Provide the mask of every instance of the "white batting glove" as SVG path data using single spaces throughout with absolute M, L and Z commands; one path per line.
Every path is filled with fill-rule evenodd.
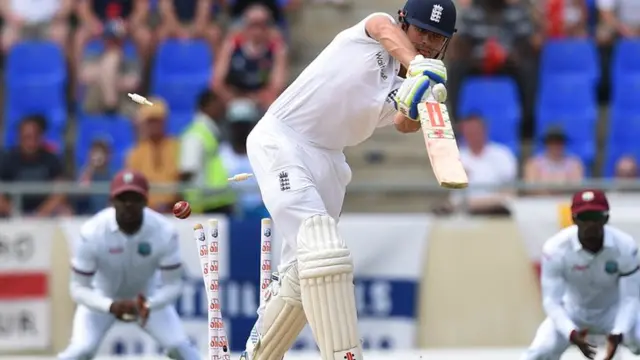
M 434 83 L 446 84 L 447 78 L 447 70 L 445 65 L 442 60 L 434 59 L 429 59 L 425 58 L 421 55 L 417 55 L 411 62 L 407 71 L 407 77 L 413 77 L 417 76 L 422 75 L 428 76 Z

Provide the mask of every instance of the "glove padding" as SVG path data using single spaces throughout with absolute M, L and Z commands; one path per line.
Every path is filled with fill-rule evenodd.
M 443 61 L 436 59 L 429 59 L 425 58 L 421 55 L 417 55 L 410 63 L 407 72 L 407 78 L 423 75 L 427 76 L 435 83 L 446 84 L 447 80 L 447 70 Z
M 418 104 L 428 101 L 433 101 L 441 103 L 445 102 L 447 97 L 447 91 L 443 84 L 438 83 L 434 84 L 432 79 L 425 75 L 421 75 L 414 77 L 409 77 L 403 82 L 394 98 L 397 110 L 410 119 L 415 121 L 419 121 Z

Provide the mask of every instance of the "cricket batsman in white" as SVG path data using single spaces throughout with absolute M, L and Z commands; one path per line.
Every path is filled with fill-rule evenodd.
M 71 296 L 78 305 L 74 316 L 72 335 L 69 346 L 57 358 L 63 360 L 85 360 L 92 359 L 106 333 L 116 321 L 135 321 L 168 352 L 171 358 L 181 360 L 200 360 L 199 352 L 190 342 L 173 305 L 182 291 L 182 267 L 177 230 L 164 216 L 146 207 L 149 185 L 143 174 L 126 170 L 117 174 L 112 181 L 110 191 L 112 206 L 96 214 L 82 226 L 72 256 Z
M 637 353 L 640 336 L 640 324 L 638 320 L 638 303 L 640 295 L 640 276 L 637 243 L 630 235 L 614 227 L 606 225 L 609 219 L 609 205 L 605 194 L 600 189 L 577 192 L 573 197 L 571 208 L 574 225 L 561 231 L 546 242 L 543 248 L 541 280 L 542 284 L 543 306 L 548 318 L 539 327 L 532 343 L 522 359 L 527 360 L 559 360 L 569 346 L 575 345 L 586 358 L 593 359 L 595 355 L 594 337 L 606 338 L 605 360 L 613 359 L 620 344 L 624 344 L 633 352 Z
M 341 32 L 332 41 L 269 108 L 247 139 L 248 156 L 265 204 L 273 219 L 276 231 L 283 239 L 282 257 L 277 276 L 266 295 L 266 304 L 257 311 L 259 316 L 242 357 L 254 360 L 281 360 L 308 321 L 323 360 L 363 360 L 358 328 L 353 279 L 353 264 L 350 250 L 338 233 L 336 224 L 340 215 L 347 185 L 352 176 L 343 151 L 346 146 L 354 146 L 368 139 L 377 128 L 393 124 L 400 132 L 408 133 L 420 130 L 417 105 L 427 100 L 445 102 L 447 73 L 442 58 L 455 31 L 456 9 L 452 0 L 407 0 L 397 19 L 385 13 L 373 13 L 355 25 Z

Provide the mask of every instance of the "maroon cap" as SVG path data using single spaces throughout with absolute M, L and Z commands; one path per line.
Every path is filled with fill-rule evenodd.
M 110 184 L 110 195 L 112 198 L 129 191 L 138 193 L 146 197 L 147 197 L 149 189 L 149 184 L 145 176 L 138 172 L 130 170 L 122 170 L 115 175 Z
M 572 214 L 576 214 L 587 211 L 600 211 L 604 212 L 609 210 L 609 204 L 606 196 L 604 192 L 600 190 L 586 190 L 575 193 L 572 200 L 571 209 Z

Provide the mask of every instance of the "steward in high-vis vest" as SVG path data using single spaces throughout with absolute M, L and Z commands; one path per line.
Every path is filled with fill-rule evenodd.
M 215 213 L 232 214 L 236 200 L 235 193 L 230 186 L 227 180 L 229 176 L 219 153 L 220 138 L 221 134 L 215 119 L 220 117 L 220 102 L 211 91 L 207 90 L 199 98 L 199 110 L 193 122 L 186 130 L 182 136 L 181 143 L 180 166 L 182 180 L 186 183 L 195 187 L 183 194 L 185 200 L 189 202 L 194 213 Z

